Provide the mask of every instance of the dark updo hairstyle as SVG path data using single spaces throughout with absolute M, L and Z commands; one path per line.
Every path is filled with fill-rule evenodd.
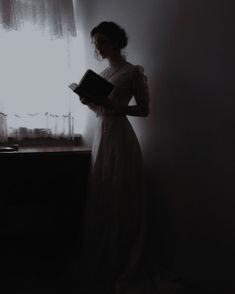
M 104 35 L 110 42 L 114 48 L 120 50 L 120 51 L 127 46 L 128 40 L 127 34 L 126 33 L 124 29 L 122 28 L 117 24 L 113 22 L 103 21 L 105 22 L 102 22 L 97 26 L 92 29 L 91 34 L 90 32 L 91 37 L 95 37 L 93 36 L 98 33 Z

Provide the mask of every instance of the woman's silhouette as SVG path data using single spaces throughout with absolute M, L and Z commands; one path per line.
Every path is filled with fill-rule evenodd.
M 114 22 L 103 22 L 91 30 L 91 38 L 98 55 L 109 61 L 109 66 L 99 74 L 115 86 L 108 99 L 98 104 L 91 103 L 82 97 L 80 101 L 95 112 L 98 118 L 93 144 L 88 198 L 85 219 L 82 254 L 85 289 L 88 294 L 91 285 L 97 292 L 110 293 L 111 289 L 117 293 L 121 293 L 123 287 L 137 275 L 144 242 L 145 220 L 145 205 L 143 171 L 143 160 L 140 146 L 135 133 L 126 116 L 139 116 L 146 117 L 149 112 L 149 95 L 147 81 L 142 66 L 130 64 L 122 54 L 122 49 L 126 47 L 128 39 L 124 30 Z M 129 106 L 129 103 L 133 96 L 137 104 Z

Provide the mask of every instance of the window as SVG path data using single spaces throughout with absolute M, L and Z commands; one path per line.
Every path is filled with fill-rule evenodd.
M 83 132 L 85 117 L 84 109 L 75 95 L 67 86 L 72 82 L 78 82 L 85 70 L 82 32 L 77 28 L 73 1 L 69 0 L 43 1 L 25 0 L 1 1 L 0 30 L 1 47 L 0 60 L 0 142 L 10 137 L 18 139 L 51 137 L 56 138 L 71 138 L 75 135 Z

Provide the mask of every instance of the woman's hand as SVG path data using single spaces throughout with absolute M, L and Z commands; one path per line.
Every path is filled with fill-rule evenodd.
M 98 106 L 101 106 L 107 109 L 112 110 L 115 108 L 115 104 L 112 100 L 105 98 L 103 99 L 101 99 L 96 102 Z
M 91 101 L 89 99 L 82 97 L 80 97 L 80 100 L 82 104 L 87 105 L 91 104 Z
M 77 88 L 78 84 L 74 83 L 73 83 L 69 85 L 69 88 L 73 90 L 73 91 Z

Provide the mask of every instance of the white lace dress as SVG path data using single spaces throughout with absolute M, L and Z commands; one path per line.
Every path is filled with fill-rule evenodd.
M 135 133 L 129 121 L 126 116 L 114 116 L 111 111 L 105 110 L 103 107 L 89 106 L 96 114 L 98 118 L 93 144 L 89 185 L 89 191 L 85 216 L 85 227 L 83 240 L 84 278 L 90 284 L 96 284 L 96 288 L 115 284 L 120 286 L 122 282 L 128 279 L 136 270 L 142 251 L 144 242 L 145 222 L 145 202 L 143 168 L 143 160 L 140 146 Z M 110 68 L 107 68 L 100 74 L 116 86 L 108 98 L 123 105 L 128 105 L 133 95 L 137 102 L 149 102 L 149 95 L 147 82 L 147 78 L 144 74 L 143 67 L 126 62 L 117 72 L 110 76 Z

